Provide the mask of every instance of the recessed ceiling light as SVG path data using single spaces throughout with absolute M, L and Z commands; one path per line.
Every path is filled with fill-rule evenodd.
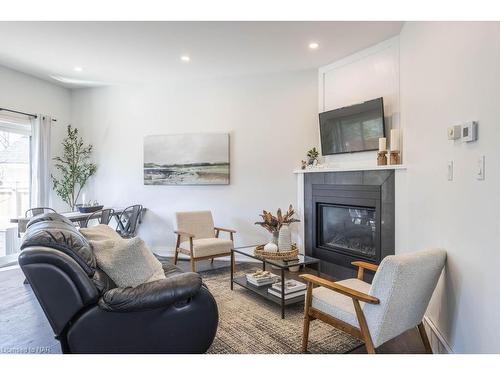
M 309 48 L 312 49 L 317 49 L 319 46 L 320 45 L 316 42 L 313 42 L 309 43 Z
M 184 62 L 188 62 L 190 61 L 190 57 L 187 55 L 183 55 L 179 58 Z
M 73 71 L 79 72 L 83 71 L 83 68 L 79 66 L 75 66 L 73 69 L 75 70 Z

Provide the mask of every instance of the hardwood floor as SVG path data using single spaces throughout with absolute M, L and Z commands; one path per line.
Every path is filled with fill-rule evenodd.
M 41 308 L 33 294 L 29 285 L 23 284 L 24 276 L 19 268 L 0 271 L 0 354 L 5 353 L 61 353 L 58 341 L 54 339 L 52 331 L 45 317 Z M 404 354 L 424 354 L 425 350 L 416 328 L 388 342 L 377 349 L 377 353 L 389 354 L 393 353 Z M 228 267 L 229 261 L 216 260 L 213 264 L 209 261 L 201 261 L 197 263 L 197 270 L 201 272 Z M 186 271 L 190 270 L 189 261 L 180 260 L 177 266 Z M 350 353 L 357 354 L 366 353 L 364 346 L 355 349 Z

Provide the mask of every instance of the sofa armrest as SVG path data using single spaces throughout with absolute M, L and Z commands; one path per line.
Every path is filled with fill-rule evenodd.
M 202 285 L 201 277 L 197 273 L 188 272 L 164 279 L 142 284 L 136 287 L 116 288 L 108 291 L 99 299 L 99 306 L 106 311 L 125 312 L 150 310 L 157 308 L 166 307 L 180 301 L 189 299 L 198 293 Z

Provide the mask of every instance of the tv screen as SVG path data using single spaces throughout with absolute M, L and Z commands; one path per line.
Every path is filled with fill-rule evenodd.
M 378 139 L 385 136 L 384 116 L 383 105 L 383 98 L 379 98 L 362 103 L 325 112 L 319 114 L 322 155 L 327 155 L 365 151 L 378 150 Z

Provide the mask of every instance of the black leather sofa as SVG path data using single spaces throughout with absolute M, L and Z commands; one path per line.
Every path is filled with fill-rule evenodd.
M 118 288 L 109 277 L 97 265 L 90 244 L 66 218 L 53 212 L 34 217 L 28 224 L 26 234 L 22 243 L 19 263 L 41 306 L 61 346 L 63 353 L 204 353 L 210 346 L 215 336 L 218 324 L 218 310 L 215 300 L 197 273 L 183 272 L 171 264 L 163 264 L 166 279 L 140 285 L 133 288 Z

